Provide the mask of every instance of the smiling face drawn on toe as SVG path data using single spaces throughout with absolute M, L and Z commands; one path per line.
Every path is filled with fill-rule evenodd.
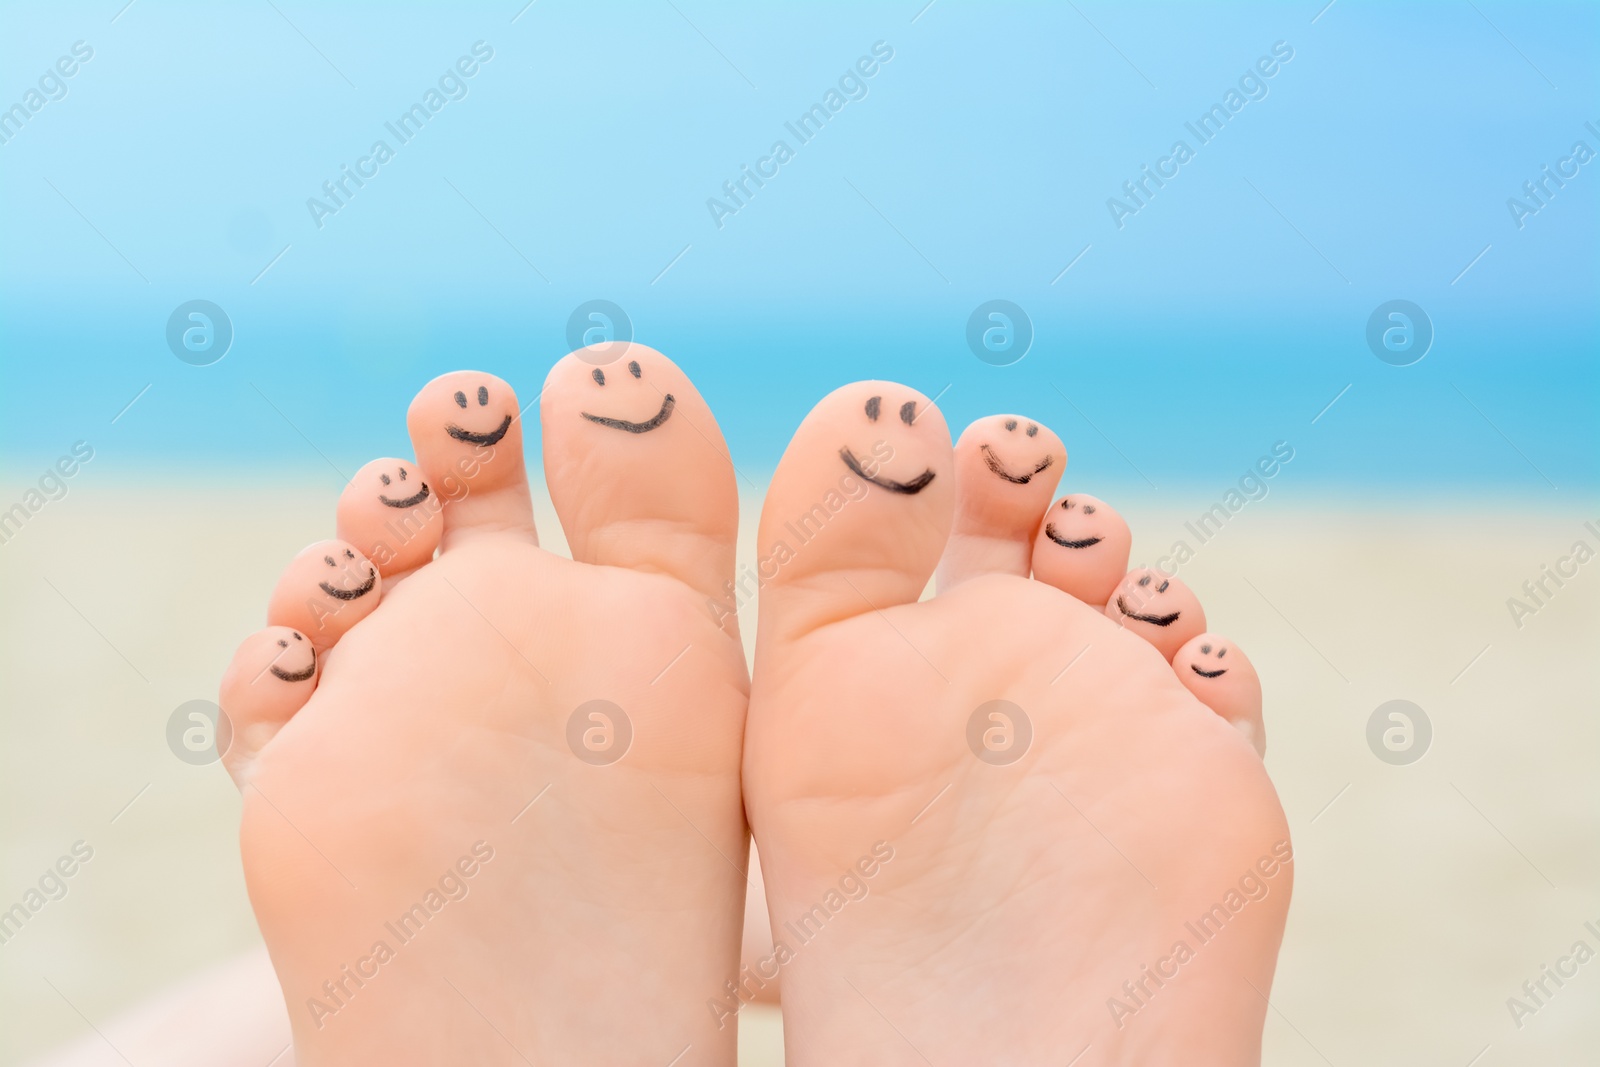
M 283 655 L 290 647 L 290 641 L 280 638 L 276 643 L 280 650 L 269 667 L 269 672 L 275 677 L 287 682 L 299 682 L 308 680 L 315 675 L 317 667 L 317 658 L 315 648 L 307 643 L 306 647 L 311 656 L 309 665 L 299 670 L 287 670 L 277 665 L 277 657 Z M 291 635 L 295 641 L 304 643 L 304 637 L 297 631 Z
M 912 495 L 920 492 L 935 480 L 936 474 L 931 468 L 926 468 L 919 474 L 909 480 L 897 480 L 878 473 L 878 464 L 875 459 L 870 468 L 862 463 L 851 448 L 847 445 L 840 448 L 840 457 L 845 466 L 854 474 L 870 484 L 894 493 Z M 898 419 L 908 427 L 914 427 L 918 414 L 917 401 L 908 401 L 899 406 Z M 870 422 L 877 423 L 883 413 L 883 397 L 873 396 L 865 402 L 864 413 Z M 879 453 L 876 447 L 873 451 L 874 458 Z
M 507 413 L 498 426 L 490 430 L 482 431 L 471 431 L 453 422 L 446 423 L 445 430 L 454 439 L 474 444 L 488 446 L 494 445 L 504 438 L 512 423 L 514 417 Z M 487 407 L 490 399 L 488 387 L 479 385 L 475 394 L 478 408 Z M 459 390 L 454 393 L 455 405 L 464 410 L 469 408 L 469 400 L 466 391 Z
M 430 490 L 426 483 L 419 479 L 415 482 L 416 492 L 397 499 L 390 496 L 385 492 L 380 492 L 377 498 L 384 505 L 391 508 L 402 509 L 411 508 L 427 499 L 430 495 Z M 406 488 L 405 483 L 410 480 L 408 469 L 402 464 L 393 478 L 387 473 L 380 474 L 380 482 L 385 487 L 396 486 L 397 490 Z
M 1203 632 L 1190 639 L 1177 652 L 1171 661 L 1178 680 L 1200 701 L 1239 728 L 1262 754 L 1265 749 L 1265 734 L 1261 717 L 1262 691 L 1260 678 L 1247 655 L 1233 642 L 1215 633 Z
M 1085 549 L 1101 543 L 1105 538 L 1099 533 L 1091 533 L 1086 536 L 1072 537 L 1063 535 L 1063 524 L 1051 518 L 1045 522 L 1044 535 L 1056 544 L 1069 549 Z M 1071 512 L 1075 508 L 1082 517 L 1091 518 L 1097 514 L 1099 510 L 1096 503 L 1084 502 L 1080 504 L 1070 497 L 1063 499 L 1058 506 L 1058 511 Z
M 672 393 L 664 393 L 656 414 L 642 421 L 633 421 L 617 417 L 595 414 L 588 411 L 579 411 L 581 417 L 596 424 L 634 434 L 643 434 L 657 429 L 667 422 L 675 410 L 676 400 Z M 640 362 L 631 359 L 626 365 L 626 373 L 634 380 L 642 380 L 643 372 Z M 607 384 L 607 376 L 604 367 L 595 367 L 591 373 L 591 378 L 597 387 L 604 388 Z
M 376 568 L 368 564 L 368 573 L 364 582 L 352 589 L 339 589 L 326 580 L 319 581 L 318 586 L 326 595 L 341 601 L 355 601 L 369 593 L 375 587 L 377 580 Z M 341 569 L 357 557 L 353 551 L 346 549 L 343 554 L 345 558 L 343 564 L 331 555 L 325 555 L 323 559 L 327 567 Z
M 987 443 L 982 443 L 979 448 L 986 465 L 993 474 L 1007 482 L 1019 485 L 1026 485 L 1037 475 L 1053 466 L 1054 457 L 1047 452 L 1040 460 L 1032 462 L 1031 467 L 1020 474 L 1014 473 L 1007 464 L 997 453 L 994 447 Z M 1006 418 L 1002 424 L 1007 434 L 1014 434 L 1019 428 L 1019 420 L 1015 418 Z M 1036 423 L 1028 422 L 1024 431 L 1025 438 L 1035 438 L 1040 430 Z
M 1105 610 L 1108 617 L 1149 641 L 1170 661 L 1184 643 L 1205 630 L 1205 616 L 1198 600 L 1184 583 L 1157 570 L 1141 568 L 1129 572 L 1118 585 Z

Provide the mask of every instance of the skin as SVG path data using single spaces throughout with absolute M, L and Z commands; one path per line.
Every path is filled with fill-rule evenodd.
M 542 400 L 546 477 L 575 558 L 563 559 L 538 548 L 522 461 L 520 406 L 508 385 L 486 374 L 459 371 L 424 386 L 407 415 L 419 471 L 442 502 L 438 559 L 384 577 L 340 613 L 311 678 L 286 682 L 265 668 L 295 651 L 293 633 L 278 625 L 245 640 L 223 682 L 220 702 L 236 729 L 225 763 L 244 793 L 240 848 L 252 904 L 282 987 L 300 1065 L 367 1063 L 666 1063 L 690 1044 L 694 1063 L 733 1064 L 735 1028 L 718 1029 L 704 1004 L 738 968 L 747 843 L 738 775 L 748 686 L 736 625 L 707 609 L 731 575 L 737 516 L 733 471 L 715 423 L 688 379 L 660 353 L 634 344 L 620 358 L 641 364 L 633 396 L 606 396 L 608 414 L 659 411 L 662 391 L 675 395 L 674 415 L 648 433 L 622 432 L 581 416 L 596 400 L 590 364 L 570 355 L 551 371 Z M 295 558 L 273 598 L 291 606 L 320 596 L 324 554 L 344 558 L 358 575 L 375 568 L 353 544 L 327 542 Z M 598 720 L 581 718 L 573 745 L 568 721 L 593 700 L 611 701 L 632 728 L 624 756 L 609 764 L 584 761 Z M 390 511 L 375 492 L 356 493 L 339 517 L 351 530 Z M 392 924 L 421 902 L 426 923 L 401 939 Z M 322 985 L 328 980 L 345 983 L 338 1001 Z
M 371 461 L 359 470 L 341 494 L 335 511 L 338 536 L 374 562 L 386 581 L 397 578 L 432 560 L 442 535 L 444 501 L 422 476 L 416 463 L 391 457 Z
M 1128 573 L 1114 588 L 1104 608 L 1105 615 L 1121 626 L 1150 642 L 1169 661 L 1189 638 L 1203 632 L 1206 627 L 1205 613 L 1198 599 L 1185 583 L 1151 568 L 1138 568 Z
M 1179 679 L 1191 693 L 1233 725 L 1264 755 L 1266 746 L 1262 709 L 1263 702 L 1261 681 L 1252 662 L 1234 642 L 1216 633 L 1203 633 L 1187 641 L 1174 656 L 1172 665 Z
M 1126 571 L 1132 543 L 1131 532 L 1127 523 L 1117 511 L 1104 501 L 1086 494 L 1072 494 L 1053 503 L 1040 524 L 1033 543 L 1032 572 L 1036 579 L 1046 582 L 1088 604 L 1099 607 L 1105 605 Z
M 1028 508 L 1010 506 L 1029 488 L 995 477 L 961 478 L 967 434 L 954 450 L 937 409 L 883 432 L 894 452 L 883 473 L 900 481 L 929 470 L 934 478 L 914 496 L 870 488 L 797 550 L 763 592 L 745 756 L 746 805 L 761 852 L 773 937 L 790 949 L 781 973 L 789 1064 L 1047 1063 L 1181 1063 L 1232 1067 L 1255 1063 L 1293 878 L 1287 824 L 1259 757 L 1233 728 L 1193 697 L 1148 640 L 1059 589 L 1028 577 L 1027 563 L 1053 484 Z M 877 394 L 882 412 L 927 399 L 894 383 L 864 381 L 830 394 L 801 425 L 774 477 L 756 547 L 765 556 L 786 536 L 785 517 L 801 512 L 838 478 L 837 449 L 870 433 L 862 405 Z M 1186 929 L 1260 864 L 1273 870 L 1263 897 L 1251 901 L 1150 996 L 1131 1001 L 1121 987 L 1167 956 Z M 1019 716 L 995 720 L 992 700 L 1010 701 L 1031 727 L 1031 742 L 1014 750 Z M 956 577 L 930 600 L 918 600 L 934 568 Z M 1014 525 L 971 527 L 970 516 L 1017 514 Z M 1128 1004 L 1120 1018 L 1107 1005 L 1114 995 Z M 986 762 L 998 748 L 1014 762 Z

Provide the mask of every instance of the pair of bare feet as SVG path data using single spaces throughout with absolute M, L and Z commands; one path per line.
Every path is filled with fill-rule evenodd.
M 1255 1063 L 1293 876 L 1286 821 L 1261 761 L 1260 694 L 1243 654 L 1204 630 L 1200 607 L 1174 578 L 1126 570 L 1127 526 L 1092 497 L 1050 501 L 1066 453 L 1055 434 L 1022 418 L 980 420 L 953 447 L 941 413 L 916 391 L 887 382 L 854 383 L 826 397 L 801 425 L 776 472 L 761 520 L 755 573 L 734 584 L 737 496 L 731 462 L 713 416 L 685 374 L 658 352 L 636 345 L 569 355 L 552 370 L 540 399 L 546 479 L 574 559 L 541 550 L 533 525 L 516 396 L 496 377 L 463 371 L 429 382 L 408 411 L 416 462 L 377 460 L 360 471 L 338 503 L 338 535 L 291 562 L 270 603 L 269 627 L 243 642 L 221 686 L 234 737 L 224 760 L 244 794 L 241 846 L 252 901 L 290 1010 L 298 1064 L 733 1064 L 737 1009 L 780 974 L 789 1063 Z M 774 950 L 740 966 L 750 831 L 761 850 Z M 736 605 L 761 585 L 753 681 L 737 633 Z M 939 596 L 918 601 L 937 567 Z

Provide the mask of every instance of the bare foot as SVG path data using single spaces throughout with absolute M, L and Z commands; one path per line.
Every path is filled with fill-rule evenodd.
M 321 542 L 295 558 L 273 596 L 266 629 L 243 642 L 223 682 L 221 702 L 235 730 L 225 763 L 245 793 L 241 845 L 250 897 L 286 996 L 299 1064 L 733 1063 L 735 1034 L 706 1017 L 703 992 L 738 966 L 746 841 L 738 775 L 748 684 L 738 635 L 704 609 L 732 574 L 737 501 L 732 468 L 713 416 L 682 372 L 658 352 L 635 344 L 602 366 L 591 349 L 566 357 L 549 374 L 541 404 L 547 481 L 575 560 L 538 548 L 524 472 L 518 400 L 503 380 L 462 371 L 429 382 L 408 411 L 416 463 L 387 459 L 364 467 L 339 504 L 339 541 Z
M 1054 485 L 1067 457 L 1056 435 L 1020 416 L 981 419 L 953 452 L 943 418 L 921 394 L 889 382 L 861 382 L 830 394 L 801 425 L 777 472 L 762 515 L 758 553 L 783 561 L 763 592 L 745 762 L 746 802 L 764 866 L 791 1064 L 1255 1064 L 1293 878 L 1287 823 L 1258 754 L 1224 716 L 1250 720 L 1249 675 L 1203 677 L 1222 640 L 1204 633 L 1196 602 L 1175 582 L 1158 594 L 1132 573 L 1122 614 L 1103 558 L 1040 558 L 1097 549 L 1095 526 L 1076 517 L 1040 538 Z M 1241 686 L 1210 711 L 1184 686 L 1226 680 Z M 786 522 L 822 501 L 829 519 L 801 541 Z M 1110 521 L 1101 542 L 1126 557 L 1126 536 Z M 1193 634 L 1180 665 L 1196 676 L 1181 683 L 1168 658 Z M 1089 605 L 1030 573 L 1088 591 Z M 918 602 L 937 565 L 940 594 Z

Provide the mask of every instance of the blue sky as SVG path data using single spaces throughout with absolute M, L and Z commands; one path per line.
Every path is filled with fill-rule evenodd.
M 1600 153 L 1594 7 L 1497 3 L 1173 5 L 911 3 L 760 6 L 658 0 L 603 11 L 559 0 L 488 5 L 173 5 L 9 5 L 0 19 L 0 108 L 51 96 L 0 144 L 0 336 L 5 368 L 0 437 L 7 472 L 20 475 L 85 438 L 126 478 L 210 474 L 242 464 L 352 470 L 371 455 L 404 452 L 403 405 L 427 377 L 463 365 L 499 372 L 531 400 L 582 302 L 604 298 L 626 309 L 635 337 L 678 359 L 707 392 L 743 469 L 766 471 L 812 402 L 848 379 L 892 376 L 936 395 L 954 427 L 992 410 L 1019 410 L 1059 429 L 1079 466 L 1132 487 L 1224 482 L 1281 439 L 1295 443 L 1303 483 L 1466 494 L 1486 485 L 1567 502 L 1596 486 L 1596 210 L 1600 160 L 1584 165 L 1519 225 L 1506 203 L 1583 141 Z M 1379 361 L 1364 338 L 1373 309 L 1396 298 L 1421 306 L 1435 334 L 1425 359 L 1402 368 Z M 224 308 L 235 336 L 224 359 L 204 368 L 180 362 L 165 340 L 173 309 L 199 298 Z M 993 298 L 1018 304 L 1032 323 L 1032 348 L 1013 366 L 989 366 L 967 347 L 968 316 Z M 1180 139 L 1193 155 L 1119 227 L 1106 203 Z M 719 226 L 707 203 L 782 139 L 793 154 Z M 1203 145 L 1187 127 L 1254 71 L 1250 99 Z M 371 174 L 320 226 L 306 203 L 347 166 Z M 404 144 L 386 127 L 433 88 L 442 104 Z M 833 91 L 842 104 L 804 144 L 786 127 Z M 94 52 L 67 77 L 49 77 L 78 41 Z M 381 139 L 393 158 L 363 164 Z

